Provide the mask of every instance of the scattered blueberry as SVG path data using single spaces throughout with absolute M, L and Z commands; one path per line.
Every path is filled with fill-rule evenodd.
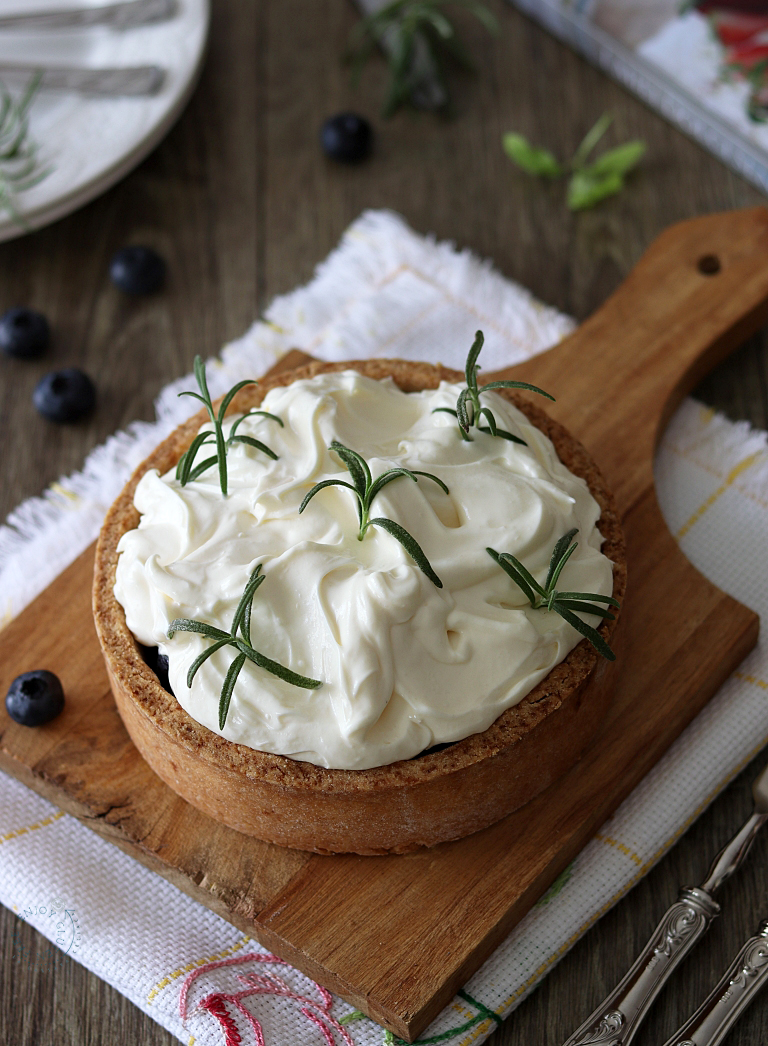
M 161 686 L 169 693 L 173 694 L 169 681 L 168 675 L 169 661 L 168 656 L 160 653 L 157 647 L 147 647 L 141 644 L 137 644 L 142 658 L 147 665 L 156 675 Z
M 50 342 L 50 329 L 47 319 L 43 314 L 24 307 L 15 307 L 5 312 L 0 318 L 0 347 L 6 354 L 14 357 L 31 359 L 41 356 Z
M 69 368 L 58 371 L 50 372 L 44 376 L 34 389 L 33 396 L 33 404 L 43 416 L 55 422 L 64 423 L 74 422 L 90 413 L 95 406 L 96 394 L 95 386 L 87 374 L 76 368 Z
M 335 160 L 348 163 L 360 162 L 369 155 L 372 145 L 372 129 L 370 124 L 365 118 L 353 113 L 341 113 L 326 120 L 321 129 L 321 145 L 326 155 Z
M 6 708 L 9 715 L 15 722 L 27 726 L 39 726 L 49 722 L 60 714 L 64 706 L 64 695 L 61 683 L 57 676 L 46 670 L 36 670 L 21 674 L 12 681 L 6 697 Z
M 119 249 L 113 256 L 110 265 L 110 279 L 120 290 L 133 295 L 146 295 L 158 292 L 165 282 L 166 264 L 162 257 L 150 247 L 140 246 L 130 246 Z
M 161 686 L 169 693 L 173 693 L 169 680 L 169 659 L 167 655 L 158 652 L 157 659 L 156 675 Z

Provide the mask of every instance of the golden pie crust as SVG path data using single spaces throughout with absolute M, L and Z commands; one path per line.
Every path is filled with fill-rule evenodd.
M 402 853 L 465 836 L 490 825 L 532 799 L 574 764 L 599 729 L 610 702 L 615 666 L 598 655 L 584 639 L 520 703 L 502 713 L 487 730 L 415 758 L 365 770 L 328 769 L 230 742 L 197 723 L 160 684 L 144 660 L 113 592 L 120 536 L 140 522 L 132 501 L 138 480 L 151 468 L 163 474 L 176 464 L 207 415 L 203 410 L 179 427 L 140 465 L 108 513 L 97 546 L 93 596 L 95 622 L 118 710 L 134 743 L 150 766 L 174 791 L 209 816 L 241 832 L 281 845 L 320 853 L 353 852 L 364 854 Z M 585 479 L 601 510 L 602 551 L 614 564 L 614 596 L 623 602 L 626 580 L 626 554 L 618 512 L 601 474 L 581 444 L 528 399 L 500 389 L 552 441 L 563 465 Z M 391 359 L 328 364 L 314 363 L 264 380 L 239 392 L 229 410 L 237 413 L 258 405 L 270 389 L 330 371 L 353 369 L 376 380 L 391 377 L 404 392 L 437 387 L 440 381 L 462 382 L 463 374 L 440 366 Z M 618 619 L 601 624 L 601 634 L 616 649 Z

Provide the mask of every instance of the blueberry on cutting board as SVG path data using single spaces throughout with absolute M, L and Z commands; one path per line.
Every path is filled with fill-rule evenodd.
M 33 393 L 33 403 L 38 412 L 48 419 L 58 423 L 72 423 L 84 417 L 93 410 L 96 400 L 96 391 L 92 380 L 82 371 L 75 367 L 47 373 L 36 386 Z
M 50 329 L 47 319 L 42 313 L 23 307 L 16 307 L 6 311 L 0 318 L 0 349 L 8 355 L 19 358 L 32 359 L 41 356 L 48 346 L 50 339 Z
M 165 282 L 166 264 L 162 257 L 150 247 L 142 246 L 128 246 L 119 250 L 113 255 L 110 265 L 110 277 L 114 285 L 127 294 L 136 295 L 147 295 L 159 291 Z
M 64 706 L 64 695 L 61 683 L 56 675 L 46 670 L 36 670 L 21 674 L 12 681 L 6 697 L 6 708 L 9 715 L 15 722 L 27 726 L 39 726 L 49 722 L 60 714 Z
M 326 120 L 322 127 L 320 137 L 323 150 L 328 157 L 341 162 L 350 163 L 360 162 L 370 154 L 373 136 L 371 125 L 365 118 L 353 113 L 340 113 Z

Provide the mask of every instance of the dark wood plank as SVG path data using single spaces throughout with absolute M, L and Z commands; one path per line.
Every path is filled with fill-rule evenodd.
M 355 17 L 351 5 L 313 0 L 216 0 L 210 56 L 200 88 L 177 128 L 136 173 L 89 207 L 33 236 L 0 247 L 0 305 L 35 304 L 54 320 L 55 344 L 52 358 L 28 368 L 5 359 L 0 380 L 0 434 L 7 452 L 0 459 L 0 509 L 4 512 L 82 462 L 85 452 L 115 428 L 137 417 L 151 417 L 151 399 L 164 383 L 189 369 L 192 358 L 239 334 L 274 295 L 308 278 L 346 226 L 367 205 L 399 209 L 420 231 L 432 231 L 494 259 L 501 271 L 527 285 L 542 298 L 583 319 L 611 293 L 654 236 L 679 218 L 763 201 L 759 193 L 625 92 L 507 5 L 491 0 L 503 30 L 497 42 L 467 26 L 482 76 L 460 81 L 457 121 L 447 125 L 428 116 L 404 114 L 386 125 L 376 119 L 384 72 L 372 66 L 355 94 L 337 57 Z M 631 895 L 604 918 L 491 1039 L 492 1046 L 561 1041 L 628 963 L 681 882 L 696 882 L 712 854 L 750 810 L 748 781 L 756 763 L 725 793 Z M 3 966 L 0 1041 L 26 1046 L 100 1046 L 118 1036 L 139 1046 L 165 1046 L 177 1040 L 70 959 L 44 971 L 23 957 Z M 569 216 L 558 194 L 514 173 L 497 148 L 501 132 L 512 128 L 566 154 L 601 111 L 616 113 L 615 142 L 636 135 L 649 142 L 649 156 L 626 193 L 590 213 Z M 727 889 L 727 913 L 661 1001 L 638 1045 L 663 1041 L 693 1008 L 754 924 L 768 884 L 768 837 L 758 837 L 751 860 Z M 100 381 L 103 409 L 90 424 L 54 432 L 32 415 L 28 398 L 35 379 L 53 365 L 86 364 Z M 768 353 L 764 336 L 726 362 L 696 391 L 707 402 L 765 428 Z M 167 294 L 150 302 L 122 302 L 104 278 L 109 253 L 126 241 L 152 243 L 172 252 L 172 278 Z M 332 168 L 315 150 L 319 119 L 342 108 L 355 108 L 374 118 L 379 144 L 371 163 L 357 170 Z M 768 1008 L 758 1002 L 728 1037 L 735 1046 L 768 1040 Z M 0 910 L 2 960 L 10 956 L 17 917 Z M 23 926 L 47 956 L 57 950 Z

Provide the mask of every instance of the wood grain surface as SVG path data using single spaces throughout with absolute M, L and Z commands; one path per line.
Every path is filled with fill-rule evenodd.
M 369 205 L 400 210 L 416 229 L 469 246 L 547 301 L 583 320 L 607 297 L 661 229 L 680 218 L 763 202 L 759 193 L 533 24 L 496 0 L 502 34 L 493 42 L 467 22 L 467 35 L 483 75 L 459 83 L 457 119 L 448 124 L 422 114 L 403 114 L 385 125 L 376 118 L 385 74 L 372 66 L 355 93 L 337 60 L 356 15 L 345 0 L 215 0 L 210 54 L 200 87 L 178 126 L 142 167 L 104 197 L 46 230 L 0 247 L 0 307 L 25 303 L 46 311 L 56 334 L 50 358 L 30 365 L 4 359 L 0 369 L 1 507 L 4 512 L 78 465 L 89 448 L 135 417 L 152 418 L 151 400 L 164 383 L 191 369 L 191 360 L 241 333 L 273 296 L 308 278 L 350 221 Z M 598 923 L 491 1039 L 492 1046 L 561 1042 L 626 967 L 681 884 L 699 880 L 711 856 L 750 810 L 748 782 L 759 760 L 727 790 L 632 894 Z M 116 993 L 59 952 L 4 909 L 0 914 L 0 1042 L 21 1046 L 88 1046 L 115 1041 L 167 1046 L 176 1041 Z M 574 147 L 602 110 L 617 116 L 611 143 L 637 136 L 649 142 L 649 156 L 623 195 L 579 216 L 567 214 L 558 188 L 531 183 L 511 168 L 498 147 L 501 132 L 515 129 L 565 154 Z M 695 1006 L 764 911 L 768 877 L 768 837 L 759 837 L 749 862 L 724 892 L 726 914 L 662 997 L 637 1046 L 664 1041 Z M 765 428 L 768 418 L 766 342 L 760 335 L 714 371 L 696 391 L 707 402 Z M 99 410 L 89 423 L 54 431 L 32 412 L 28 399 L 36 379 L 53 365 L 84 365 L 100 386 Z M 127 242 L 150 242 L 167 256 L 172 277 L 164 294 L 145 301 L 123 299 L 105 278 L 110 253 Z M 377 154 L 360 169 L 338 169 L 319 155 L 317 129 L 327 114 L 351 107 L 373 118 L 377 134 Z M 768 1007 L 759 1001 L 729 1036 L 733 1046 L 768 1041 Z

